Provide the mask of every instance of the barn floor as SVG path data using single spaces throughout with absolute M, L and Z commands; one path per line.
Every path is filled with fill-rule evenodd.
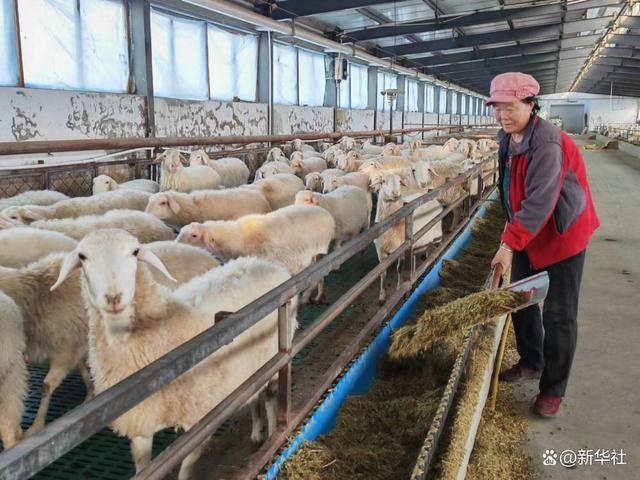
M 519 384 L 517 391 L 523 413 L 529 417 L 531 422 L 526 448 L 541 479 L 621 480 L 640 479 L 638 468 L 640 457 L 640 371 L 637 367 L 640 330 L 638 303 L 640 296 L 640 256 L 637 251 L 640 240 L 640 160 L 616 150 L 583 151 L 596 204 L 602 225 L 595 234 L 587 254 L 580 299 L 578 344 L 565 401 L 557 418 L 545 421 L 528 413 L 528 400 L 537 393 L 536 381 Z M 555 466 L 543 466 L 543 452 L 553 449 L 558 456 L 565 450 L 624 450 L 626 465 L 613 465 L 610 460 L 597 461 L 598 455 L 594 455 L 592 465 L 580 465 L 571 469 L 561 466 L 559 457 Z M 594 142 L 577 139 L 580 145 Z

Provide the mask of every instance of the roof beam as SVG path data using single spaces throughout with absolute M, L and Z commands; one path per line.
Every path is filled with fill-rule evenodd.
M 277 20 L 288 19 L 301 16 L 305 16 L 356 8 L 372 6 L 378 4 L 389 3 L 388 0 L 290 0 L 278 2 L 271 4 L 266 3 L 258 7 L 263 10 L 262 13 Z
M 520 19 L 543 15 L 561 14 L 561 4 L 553 4 L 552 5 L 505 8 L 462 15 L 456 14 L 448 15 L 437 18 L 420 20 L 398 24 L 378 26 L 348 32 L 347 36 L 356 41 L 361 41 L 400 35 L 422 33 L 468 26 L 474 26 L 510 20 Z
M 537 63 L 553 62 L 555 67 L 555 63 L 556 55 L 552 53 L 529 55 L 524 55 L 499 59 L 486 59 L 469 63 L 463 63 L 429 68 L 427 73 L 434 74 L 438 74 L 448 72 L 453 72 L 472 71 L 484 67 L 489 68 L 499 66 L 507 66 L 512 67 L 518 65 L 525 65 Z
M 480 50 L 450 54 L 443 54 L 417 58 L 412 58 L 411 63 L 423 66 L 427 66 L 466 62 L 483 59 L 520 55 L 527 53 L 532 54 L 555 51 L 558 47 L 559 41 L 545 41 L 531 44 L 485 49 Z
M 513 30 L 503 30 L 491 33 L 483 34 L 466 35 L 462 37 L 451 38 L 427 41 L 413 44 L 400 45 L 391 47 L 385 47 L 384 55 L 389 56 L 398 56 L 423 53 L 483 45 L 529 39 L 533 37 L 536 38 L 543 38 L 547 37 L 558 38 L 560 30 L 558 25 L 541 26 L 531 27 Z

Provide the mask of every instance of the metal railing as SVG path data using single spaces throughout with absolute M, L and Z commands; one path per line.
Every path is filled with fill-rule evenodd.
M 164 478 L 192 451 L 211 435 L 272 378 L 278 375 L 278 429 L 247 464 L 247 476 L 255 476 L 308 413 L 370 336 L 379 327 L 421 276 L 437 259 L 456 235 L 465 227 L 467 220 L 486 197 L 484 186 L 485 180 L 491 177 L 495 183 L 496 169 L 485 175 L 483 171 L 494 159 L 488 159 L 439 187 L 412 201 L 390 216 L 266 294 L 163 356 L 87 402 L 77 407 L 0 455 L 0 479 L 16 479 L 29 478 L 157 391 L 227 344 L 273 311 L 278 311 L 279 352 L 196 424 L 177 439 L 134 478 L 141 479 Z M 320 379 L 318 389 L 294 412 L 291 403 L 291 379 L 292 359 L 390 267 L 401 258 L 405 260 L 399 286 Z M 325 310 L 311 325 L 292 340 L 287 334 L 291 320 L 288 304 L 293 297 L 312 286 L 368 246 L 384 232 L 401 221 L 405 227 L 405 241 L 388 257 L 375 267 Z M 443 242 L 418 266 L 412 247 L 417 240 L 452 210 L 461 206 L 464 215 L 447 240 Z M 439 197 L 443 192 L 463 185 L 466 193 L 417 232 L 413 233 L 413 213 L 420 206 Z M 479 194 L 475 200 L 468 194 L 473 181 L 477 181 Z
M 595 127 L 596 133 L 609 137 L 609 138 L 622 140 L 636 145 L 640 145 L 640 124 L 600 124 Z

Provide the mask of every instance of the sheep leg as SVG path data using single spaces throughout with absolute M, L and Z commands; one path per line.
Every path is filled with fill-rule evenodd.
M 278 405 L 277 388 L 278 384 L 277 381 L 271 382 L 265 393 L 265 397 L 264 401 L 267 421 L 267 438 L 271 437 L 275 431 L 277 426 L 277 415 Z
M 251 412 L 252 423 L 251 440 L 254 444 L 261 444 L 264 440 L 263 431 L 264 423 L 264 419 L 261 410 L 261 406 L 260 395 L 256 395 L 250 400 L 249 404 Z
M 323 300 L 324 296 L 324 277 L 318 282 L 317 287 L 317 293 L 314 299 L 313 303 L 318 304 Z
M 36 432 L 44 426 L 48 409 L 52 394 L 58 387 L 75 364 L 61 359 L 53 359 L 48 372 L 42 384 L 42 398 L 35 418 L 33 423 L 27 431 L 26 437 Z
M 385 282 L 387 273 L 385 269 L 381 274 L 380 277 L 380 285 L 379 300 L 379 304 L 382 304 L 381 305 L 385 303 L 386 297 Z
M 78 369 L 84 383 L 86 392 L 85 398 L 84 400 L 85 402 L 93 398 L 94 394 L 94 388 L 90 373 L 87 364 L 85 360 L 84 360 L 79 363 Z
M 5 451 L 11 448 L 20 440 L 22 432 L 20 428 L 19 423 L 14 425 L 10 425 L 10 422 L 2 422 L 0 425 L 0 439 L 2 440 L 3 446 Z
M 396 290 L 400 290 L 401 280 L 401 270 L 403 262 L 404 261 L 400 258 L 397 262 L 396 266 L 397 280 Z
M 205 441 L 195 449 L 193 452 L 186 456 L 181 465 L 178 476 L 178 480 L 187 480 L 193 477 L 193 471 L 195 464 L 206 448 L 207 442 Z
M 130 449 L 137 473 L 139 472 L 150 463 L 152 455 L 153 435 L 148 437 L 142 436 L 138 436 L 131 438 Z
M 306 289 L 301 298 L 301 303 L 306 306 L 309 302 L 312 293 L 315 288 L 315 286 Z

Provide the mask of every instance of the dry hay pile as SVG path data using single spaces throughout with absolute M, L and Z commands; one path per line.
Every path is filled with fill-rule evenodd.
M 591 144 L 587 144 L 583 146 L 584 151 L 585 150 L 602 150 L 607 148 L 607 145 Z
M 457 261 L 446 261 L 441 271 L 441 287 L 429 294 L 418 308 L 418 312 L 441 305 L 443 306 L 426 312 L 412 325 L 398 330 L 395 334 L 391 354 L 382 360 L 377 379 L 367 395 L 349 397 L 339 412 L 336 426 L 330 433 L 313 442 L 305 442 L 299 451 L 283 465 L 279 478 L 291 480 L 344 480 L 348 479 L 367 480 L 409 478 L 455 359 L 469 326 L 488 321 L 520 301 L 520 297 L 509 292 L 476 293 L 462 300 L 458 298 L 481 290 L 490 268 L 490 261 L 498 246 L 504 220 L 497 206 L 493 206 L 475 226 L 471 244 L 459 255 Z M 485 350 L 475 348 L 471 358 L 479 359 Z M 477 365 L 486 365 L 486 357 L 484 363 L 476 360 Z M 483 326 L 484 331 L 492 326 Z

